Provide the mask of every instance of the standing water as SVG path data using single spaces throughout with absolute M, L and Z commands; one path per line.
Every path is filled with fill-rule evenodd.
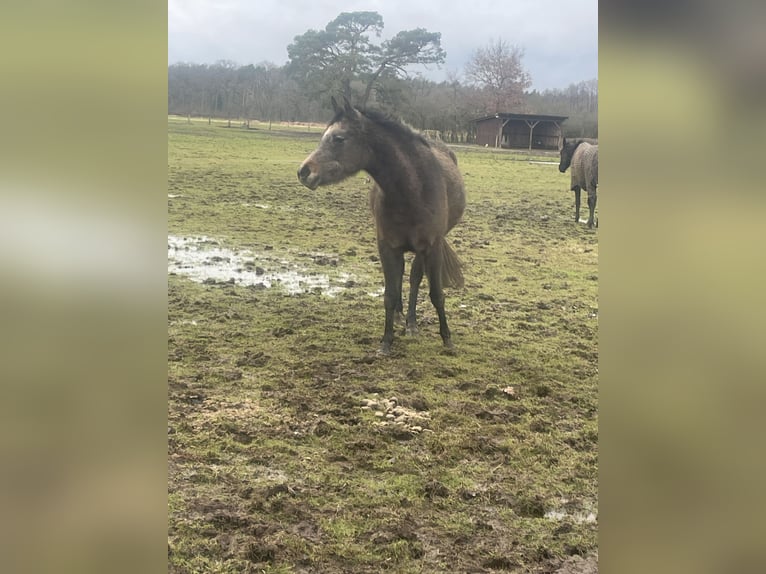
M 285 258 L 269 253 L 256 253 L 248 250 L 236 251 L 223 247 L 219 241 L 205 236 L 189 237 L 168 236 L 168 273 L 184 275 L 194 281 L 208 283 L 231 283 L 244 286 L 260 286 L 267 288 L 278 286 L 290 294 L 306 293 L 318 290 L 332 297 L 342 291 L 347 283 L 353 278 L 351 274 L 340 272 L 330 279 L 328 275 L 297 264 Z

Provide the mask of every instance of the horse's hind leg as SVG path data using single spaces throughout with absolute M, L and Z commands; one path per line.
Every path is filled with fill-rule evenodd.
M 443 255 L 441 249 L 432 249 L 427 256 L 425 263 L 425 268 L 429 283 L 430 291 L 430 299 L 436 310 L 439 318 L 440 332 L 444 346 L 451 349 L 453 345 L 451 341 L 451 334 L 447 324 L 446 316 L 444 306 L 445 299 L 442 287 L 442 275 Z
M 400 249 L 393 249 L 379 241 L 378 245 L 381 263 L 383 268 L 385 286 L 384 291 L 385 321 L 384 333 L 380 349 L 381 354 L 389 354 L 394 336 L 393 326 L 396 313 L 402 308 L 401 294 L 402 290 L 402 279 L 404 268 L 404 252 Z
M 418 294 L 420 285 L 424 272 L 423 260 L 422 256 L 416 254 L 412 262 L 410 273 L 410 291 L 408 303 L 408 311 L 406 321 L 406 333 L 412 335 L 416 335 L 418 331 L 416 315 L 416 307 Z
M 399 324 L 400 323 L 404 322 L 403 305 L 402 299 L 400 298 L 398 302 L 396 307 L 395 318 L 395 323 Z
M 581 190 L 580 186 L 575 186 L 571 189 L 573 189 L 575 197 L 575 222 L 578 223 L 579 221 L 580 210 Z
M 592 191 L 588 190 L 588 202 L 589 212 L 588 227 L 592 228 L 594 224 L 594 214 L 597 200 L 596 191 Z

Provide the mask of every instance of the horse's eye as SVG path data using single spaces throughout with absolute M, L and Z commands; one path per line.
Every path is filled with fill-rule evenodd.
M 336 143 L 341 143 L 347 139 L 343 136 L 336 134 L 334 134 L 332 138 L 332 141 Z

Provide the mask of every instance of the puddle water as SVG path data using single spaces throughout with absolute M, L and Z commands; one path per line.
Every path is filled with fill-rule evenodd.
M 351 274 L 339 272 L 332 277 L 271 253 L 255 253 L 247 250 L 236 251 L 223 247 L 217 240 L 206 237 L 184 237 L 168 236 L 168 272 L 187 276 L 194 281 L 212 283 L 231 283 L 244 286 L 280 287 L 290 294 L 304 293 L 318 290 L 327 295 L 333 296 L 344 290 L 347 283 L 355 279 Z M 316 255 L 315 260 L 327 259 L 325 255 Z

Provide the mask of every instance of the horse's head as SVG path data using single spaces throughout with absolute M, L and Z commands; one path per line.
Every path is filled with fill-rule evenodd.
M 580 140 L 571 140 L 567 141 L 565 137 L 562 143 L 562 147 L 560 153 L 560 158 L 559 171 L 563 173 L 569 168 L 576 148 L 581 142 Z
M 313 190 L 320 186 L 339 182 L 364 168 L 370 154 L 364 135 L 364 116 L 344 98 L 344 106 L 339 106 L 333 96 L 331 100 L 335 114 L 322 135 L 319 145 L 302 163 L 297 173 L 300 183 Z

